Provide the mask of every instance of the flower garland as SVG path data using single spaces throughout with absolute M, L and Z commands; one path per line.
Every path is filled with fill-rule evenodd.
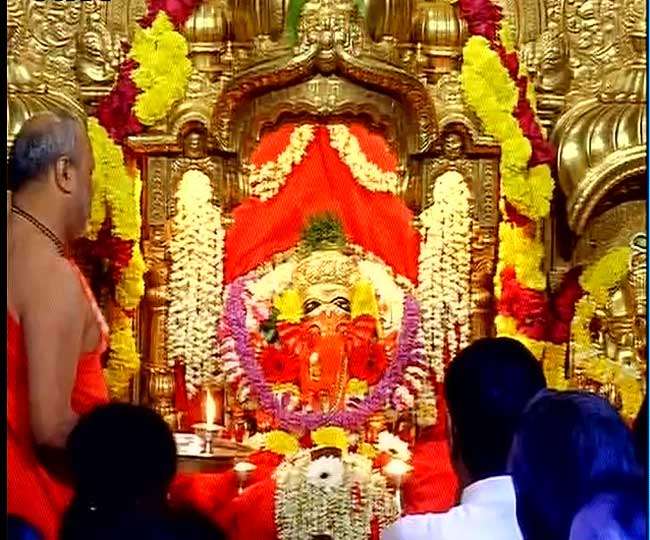
M 169 361 L 172 366 L 181 361 L 185 362 L 187 391 L 190 396 L 194 396 L 201 385 L 215 375 L 216 363 L 215 331 L 222 307 L 223 277 L 222 264 L 225 234 L 221 222 L 221 211 L 212 204 L 212 191 L 209 178 L 200 171 L 190 170 L 183 175 L 176 193 L 177 204 L 172 226 L 173 232 L 169 248 L 171 257 L 171 270 L 169 282 L 170 301 L 167 322 Z
M 188 57 L 188 45 L 183 35 L 175 31 L 172 22 L 164 11 L 159 11 L 150 29 L 137 28 L 132 48 L 129 56 L 140 64 L 133 72 L 133 81 L 142 92 L 136 97 L 134 107 L 135 115 L 142 124 L 150 126 L 165 118 L 174 103 L 185 96 L 192 68 L 192 64 Z
M 310 450 L 305 450 L 285 461 L 276 469 L 275 518 L 279 539 L 284 540 L 302 540 L 320 535 L 351 540 L 366 540 L 371 536 L 373 522 L 380 532 L 397 519 L 398 513 L 394 500 L 383 475 L 372 468 L 372 462 L 360 454 L 348 454 L 342 457 L 327 455 L 313 459 Z
M 483 123 L 486 131 L 495 138 L 501 148 L 500 168 L 503 223 L 500 227 L 500 242 L 495 285 L 499 314 L 496 320 L 497 334 L 510 336 L 519 339 L 534 350 L 541 360 L 547 352 L 557 359 L 559 352 L 547 339 L 567 341 L 566 321 L 553 319 L 555 314 L 546 295 L 546 280 L 541 268 L 544 249 L 540 241 L 541 220 L 549 214 L 554 185 L 549 166 L 554 161 L 554 149 L 544 137 L 534 113 L 534 90 L 519 62 L 510 25 L 502 16 L 501 8 L 489 0 L 459 0 L 459 12 L 467 23 L 471 36 L 464 49 L 461 79 L 465 97 Z M 577 297 L 560 292 L 563 296 L 560 302 Z
M 265 163 L 259 168 L 252 166 L 249 178 L 249 184 L 252 195 L 264 201 L 269 199 L 276 195 L 286 180 L 294 166 L 298 165 L 304 157 L 307 148 L 314 139 L 315 135 L 314 125 L 308 124 L 301 124 L 293 129 L 287 146 L 276 160 Z
M 141 232 L 140 201 L 142 186 L 138 172 L 125 165 L 126 160 L 120 145 L 127 136 L 141 133 L 146 123 L 159 116 L 165 117 L 174 100 L 183 97 L 191 64 L 187 57 L 187 45 L 181 35 L 170 30 L 170 19 L 177 28 L 181 27 L 202 0 L 150 0 L 147 15 L 140 24 L 144 28 L 155 25 L 150 31 L 137 30 L 133 49 L 121 66 L 113 89 L 98 105 L 95 118 L 89 120 L 88 130 L 96 165 L 93 177 L 94 191 L 87 234 L 90 255 L 108 260 L 113 295 L 109 323 L 111 337 L 108 363 L 106 375 L 111 393 L 114 397 L 125 399 L 133 375 L 137 373 L 140 363 L 133 326 L 134 316 L 144 292 L 144 274 L 146 267 L 140 248 Z M 174 65 L 177 69 L 169 70 L 169 65 Z
M 578 373 L 601 383 L 614 382 L 621 392 L 623 405 L 622 415 L 632 419 L 640 407 L 643 395 L 643 376 L 631 366 L 623 366 L 611 360 L 596 350 L 592 341 L 591 329 L 592 321 L 597 311 L 606 305 L 610 291 L 621 283 L 626 277 L 629 271 L 629 262 L 632 252 L 630 247 L 619 247 L 613 249 L 585 270 L 580 279 L 580 283 L 586 294 L 578 301 L 572 323 L 572 333 L 574 341 L 574 361 Z
M 345 124 L 328 125 L 331 145 L 338 153 L 342 161 L 350 170 L 355 179 L 365 188 L 372 191 L 399 193 L 402 187 L 402 183 L 398 175 L 394 172 L 383 171 L 375 164 L 369 161 L 362 150 L 358 140 Z
M 418 294 L 421 304 L 426 358 L 430 363 L 438 381 L 442 381 L 444 374 L 445 358 L 453 356 L 470 342 L 470 283 L 471 261 L 471 231 L 472 223 L 469 188 L 461 174 L 455 171 L 448 171 L 436 179 L 433 196 L 434 203 L 421 214 L 422 240 L 419 258 L 419 281 Z
M 114 314 L 109 322 L 111 335 L 109 358 L 106 374 L 112 396 L 125 398 L 131 380 L 140 365 L 133 328 L 133 315 L 144 293 L 144 280 L 145 265 L 140 248 L 140 232 L 141 228 L 140 203 L 142 184 L 136 171 L 127 171 L 121 149 L 112 142 L 107 131 L 92 117 L 88 123 L 88 132 L 95 161 L 93 176 L 94 194 L 86 237 L 92 240 L 102 239 L 102 231 L 106 231 L 105 223 L 110 222 L 110 235 L 121 242 L 110 244 L 119 249 L 128 249 L 128 257 L 120 256 L 115 252 L 104 252 L 112 266 L 121 265 L 111 270 L 115 281 L 113 294 Z
M 108 131 L 115 142 L 121 144 L 127 136 L 140 134 L 144 129 L 143 124 L 136 114 L 135 109 L 136 103 L 143 90 L 153 89 L 153 81 L 162 81 L 162 77 L 169 77 L 173 86 L 173 92 L 177 93 L 186 72 L 186 59 L 179 58 L 179 53 L 183 48 L 187 49 L 187 44 L 182 45 L 181 40 L 185 41 L 181 34 L 172 35 L 164 19 L 171 21 L 176 29 L 180 29 L 202 0 L 149 0 L 147 15 L 138 23 L 142 29 L 148 29 L 158 20 L 158 28 L 165 28 L 164 39 L 161 32 L 150 34 L 140 34 L 140 40 L 151 44 L 151 40 L 146 37 L 155 35 L 156 52 L 150 58 L 144 57 L 145 62 L 156 76 L 148 80 L 144 76 L 141 80 L 142 87 L 135 84 L 133 77 L 138 68 L 138 61 L 130 53 L 120 67 L 116 82 L 111 91 L 98 105 L 96 114 L 102 126 Z M 160 84 L 155 84 L 156 91 L 150 94 L 140 105 L 140 111 L 145 119 L 151 119 L 154 112 L 162 114 L 162 104 L 172 105 L 169 99 L 172 92 Z M 173 70 L 167 69 L 170 64 L 165 65 L 162 60 L 172 58 L 180 63 L 181 68 L 178 74 Z M 143 58 L 142 49 L 137 54 L 138 58 Z M 161 98 L 156 97 L 157 90 L 161 92 Z M 152 63 L 154 57 L 161 61 Z M 167 108 L 163 117 L 169 112 Z M 147 50 L 151 52 L 150 45 Z
M 250 341 L 246 324 L 247 312 L 244 296 L 248 281 L 253 278 L 249 275 L 238 279 L 228 287 L 224 323 L 221 329 L 221 336 L 223 340 L 223 353 L 224 367 L 229 373 L 229 380 L 238 379 L 257 398 L 262 408 L 274 417 L 282 428 L 299 432 L 304 429 L 312 430 L 325 425 L 339 426 L 349 430 L 353 430 L 363 424 L 370 415 L 384 408 L 392 398 L 394 406 L 402 407 L 396 392 L 401 387 L 408 391 L 402 380 L 407 368 L 421 368 L 425 373 L 426 365 L 422 357 L 422 345 L 419 339 L 419 312 L 416 301 L 410 295 L 405 298 L 404 315 L 395 358 L 369 396 L 359 403 L 354 409 L 337 411 L 329 414 L 288 410 L 286 399 L 280 400 L 276 399 L 260 365 L 255 357 L 255 350 Z

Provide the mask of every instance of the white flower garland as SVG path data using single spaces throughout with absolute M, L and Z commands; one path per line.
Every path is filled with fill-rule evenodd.
M 276 471 L 276 493 L 275 518 L 279 540 L 303 540 L 318 535 L 327 535 L 332 538 L 351 540 L 367 540 L 370 536 L 372 519 L 377 519 L 380 532 L 398 518 L 396 507 L 383 475 L 376 471 L 372 471 L 369 460 L 356 454 L 348 454 L 342 458 L 328 457 L 311 461 L 311 451 L 299 452 L 295 457 L 285 460 Z M 319 482 L 322 474 L 326 477 Z
M 451 357 L 470 342 L 470 322 L 471 225 L 472 221 L 469 189 L 462 175 L 455 171 L 449 171 L 437 178 L 434 188 L 433 205 L 425 210 L 420 217 L 422 228 L 422 241 L 419 260 L 419 285 L 418 289 L 425 335 L 425 354 L 430 361 L 438 381 L 442 381 L 444 372 L 444 354 L 446 345 Z
M 222 310 L 224 231 L 222 227 L 220 209 L 211 204 L 212 192 L 210 180 L 205 174 L 197 170 L 189 170 L 183 176 L 176 191 L 177 204 L 173 224 L 173 232 L 170 246 L 171 262 L 171 273 L 169 281 L 170 304 L 167 321 L 168 351 L 169 362 L 172 366 L 179 360 L 183 360 L 186 367 L 186 386 L 190 396 L 195 395 L 201 385 L 211 380 L 217 373 L 216 335 L 220 314 Z
M 259 168 L 252 166 L 249 176 L 249 184 L 252 195 L 264 201 L 269 199 L 276 195 L 286 180 L 294 166 L 298 165 L 304 157 L 308 145 L 313 141 L 315 134 L 314 126 L 310 124 L 303 124 L 298 126 L 292 131 L 288 145 L 276 160 L 265 163 Z
M 358 139 L 352 134 L 347 126 L 342 124 L 328 125 L 331 146 L 337 151 L 341 159 L 350 170 L 355 179 L 364 187 L 372 191 L 398 193 L 403 187 L 399 177 L 395 172 L 382 171 L 377 165 L 369 161 L 361 149 Z

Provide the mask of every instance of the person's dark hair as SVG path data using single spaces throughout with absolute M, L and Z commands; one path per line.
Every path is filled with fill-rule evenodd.
M 614 479 L 609 479 L 594 488 L 594 494 L 573 519 L 570 536 L 570 540 L 647 540 L 648 512 L 648 494 L 646 480 L 641 476 L 625 476 Z
M 9 515 L 7 518 L 7 536 L 8 540 L 42 540 L 43 536 L 38 530 L 23 519 L 17 516 Z
M 648 396 L 646 395 L 643 402 L 634 424 L 634 436 L 638 459 L 644 469 L 646 474 L 648 474 L 648 422 Z
M 505 474 L 507 458 L 518 420 L 526 405 L 537 392 L 546 387 L 546 381 L 540 364 L 528 349 L 518 341 L 508 338 L 485 338 L 476 341 L 460 352 L 450 364 L 445 379 L 445 394 L 453 429 L 453 447 L 474 481 Z
M 62 157 L 67 156 L 73 164 L 79 159 L 81 143 L 81 138 L 85 132 L 80 120 L 65 112 L 43 113 L 34 116 L 25 121 L 17 135 L 10 150 L 8 162 L 8 189 L 14 192 L 18 192 L 28 183 L 39 178 Z
M 619 476 L 639 473 L 631 432 L 608 402 L 601 397 L 584 392 L 563 392 L 547 390 L 535 397 L 525 411 L 514 439 L 509 461 L 509 470 L 514 482 L 517 500 L 517 516 L 525 540 L 563 540 L 568 538 L 572 520 L 576 513 L 588 500 L 595 487 L 605 480 Z
M 64 527 L 59 540 L 204 540 L 225 540 L 226 536 L 212 521 L 198 512 L 187 510 L 180 512 L 173 511 L 163 514 L 154 515 L 131 510 L 101 521 L 100 525 L 95 525 L 91 528 L 81 525 Z
M 148 408 L 129 404 L 113 403 L 96 409 L 78 422 L 68 439 L 67 449 L 75 484 L 75 499 L 73 505 L 98 512 L 110 512 L 114 509 L 119 509 L 152 504 L 164 504 L 167 491 L 176 471 L 176 447 L 172 432 L 160 415 Z

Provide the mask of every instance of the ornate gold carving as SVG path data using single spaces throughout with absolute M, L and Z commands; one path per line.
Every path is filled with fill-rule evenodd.
M 495 312 L 493 289 L 494 274 L 496 262 L 496 228 L 480 226 L 475 219 L 473 228 L 472 247 L 471 299 L 472 303 L 471 316 L 472 339 L 478 339 L 484 337 L 492 336 L 494 332 L 493 324 Z
M 302 298 L 305 298 L 306 291 L 312 286 L 319 284 L 329 284 L 339 286 L 349 290 L 359 278 L 358 269 L 350 257 L 334 250 L 328 251 L 318 251 L 313 253 L 299 263 L 296 268 L 293 275 L 293 282 Z
M 646 201 L 633 201 L 621 204 L 593 219 L 588 225 L 585 231 L 578 240 L 573 256 L 573 266 L 586 266 L 598 260 L 614 247 L 626 245 L 630 237 L 637 232 L 645 230 L 646 224 Z
M 168 177 L 167 159 L 158 157 L 148 158 L 147 175 L 145 186 L 147 206 L 147 221 L 149 225 L 156 226 L 164 225 L 169 216 L 167 209 L 168 189 L 167 185 Z
M 15 1 L 8 4 L 8 36 L 9 44 L 7 69 L 8 109 L 8 147 L 26 119 L 39 112 L 54 110 L 64 110 L 84 118 L 85 112 L 80 104 L 79 85 L 75 77 L 74 67 L 77 53 L 76 38 L 82 11 L 81 2 L 44 2 L 37 0 L 26 0 L 20 3 Z
M 83 85 L 112 85 L 121 57 L 121 44 L 119 39 L 113 37 L 104 24 L 101 10 L 103 2 L 95 1 L 83 2 L 83 17 L 81 23 L 81 30 L 77 37 L 77 43 L 78 51 L 76 69 L 79 82 Z
M 148 399 L 152 407 L 158 412 L 174 427 L 175 415 L 173 400 L 175 388 L 173 372 L 168 366 L 166 344 L 166 321 L 168 305 L 167 287 L 169 271 L 169 263 L 166 256 L 166 247 L 168 243 L 169 229 L 167 225 L 151 226 L 148 231 L 148 237 L 143 243 L 145 260 L 149 271 L 145 277 L 146 289 L 144 304 L 145 311 L 148 322 L 148 347 L 146 351 L 146 363 L 144 368 L 148 381 L 147 387 Z

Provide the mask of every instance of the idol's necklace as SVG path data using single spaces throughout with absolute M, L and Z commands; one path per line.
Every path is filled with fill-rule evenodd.
M 54 244 L 60 256 L 65 256 L 65 248 L 64 244 L 57 236 L 54 232 L 53 232 L 39 220 L 29 213 L 14 205 L 11 210 L 18 216 L 27 221 L 35 227 Z

